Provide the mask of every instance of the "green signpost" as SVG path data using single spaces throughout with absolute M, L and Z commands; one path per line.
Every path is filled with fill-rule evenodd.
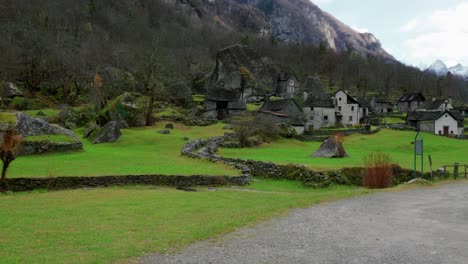
M 415 137 L 414 144 L 415 148 L 414 153 L 414 177 L 416 180 L 417 176 L 417 157 L 420 156 L 421 162 L 421 176 L 424 172 L 424 145 L 423 147 L 424 140 L 422 134 L 419 132 L 418 132 Z

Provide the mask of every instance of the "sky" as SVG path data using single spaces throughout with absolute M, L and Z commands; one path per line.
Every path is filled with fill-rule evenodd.
M 422 68 L 426 68 L 437 59 L 442 60 L 450 67 L 460 63 L 468 67 L 468 0 L 310 0 L 315 4 L 341 21 L 360 32 L 371 32 L 381 41 L 383 48 L 393 55 L 398 60 L 404 63 Z

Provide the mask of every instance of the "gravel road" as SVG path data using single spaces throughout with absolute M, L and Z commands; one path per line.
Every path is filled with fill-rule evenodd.
M 159 263 L 309 263 L 404 263 L 418 264 L 468 263 L 468 184 L 462 183 L 438 187 L 398 192 L 385 192 L 291 211 L 288 215 L 268 221 L 252 228 L 244 228 L 218 239 L 198 242 L 173 255 L 150 255 L 140 259 L 142 264 Z

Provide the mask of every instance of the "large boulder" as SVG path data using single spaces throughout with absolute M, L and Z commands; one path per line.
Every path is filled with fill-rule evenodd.
M 335 135 L 324 141 L 320 147 L 312 156 L 315 157 L 335 158 L 339 158 L 348 157 L 348 155 L 345 150 L 342 144 L 342 137 L 338 135 Z
M 80 150 L 83 148 L 82 142 L 80 140 L 73 132 L 69 130 L 54 124 L 50 124 L 43 119 L 30 117 L 22 113 L 12 114 L 14 113 L 1 113 L 0 118 L 0 127 L 2 130 L 7 129 L 16 129 L 23 138 L 23 141 L 19 149 L 19 155 L 27 155 L 44 153 L 61 151 Z M 0 135 L 0 141 L 2 138 Z
M 114 121 L 111 121 L 101 128 L 96 129 L 91 135 L 90 137 L 92 141 L 93 144 L 96 144 L 109 142 L 113 142 L 117 141 L 120 137 L 121 133 L 118 122 Z
M 51 124 L 44 120 L 40 118 L 36 118 L 30 117 L 21 112 L 16 114 L 16 123 L 14 127 L 23 137 L 35 136 L 48 135 L 65 135 L 70 137 L 74 139 L 79 142 L 81 141 L 76 134 L 71 131 L 60 126 L 59 125 Z
M 75 128 L 84 126 L 93 120 L 95 116 L 93 111 L 91 108 L 87 107 L 78 110 L 68 106 L 64 106 L 66 107 L 63 107 L 59 114 L 59 119 L 61 124 L 63 124 L 66 128 L 71 129 L 75 129 Z
M 99 125 L 104 125 L 112 121 L 116 121 L 120 124 L 118 125 L 127 124 L 130 126 L 146 126 L 146 115 L 148 104 L 149 97 L 141 95 L 137 93 L 128 93 L 126 92 L 118 96 L 104 107 L 97 115 L 96 120 Z
M 221 50 L 217 53 L 216 62 L 216 67 L 206 85 L 207 100 L 216 101 L 229 101 L 246 100 L 250 97 L 255 96 L 262 96 L 273 93 L 277 85 L 277 80 L 279 75 L 279 71 L 275 64 L 266 59 L 261 57 L 251 49 L 245 46 L 239 45 L 234 45 Z
M 11 99 L 15 97 L 22 97 L 23 95 L 23 94 L 19 88 L 14 84 L 10 82 L 3 82 L 5 83 L 0 83 L 0 96 L 2 99 L 5 98 L 9 98 Z

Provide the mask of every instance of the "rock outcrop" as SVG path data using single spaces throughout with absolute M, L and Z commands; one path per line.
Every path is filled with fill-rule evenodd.
M 249 31 L 261 36 L 271 36 L 280 41 L 292 43 L 300 43 L 317 45 L 321 44 L 329 48 L 340 52 L 352 50 L 363 55 L 371 55 L 393 60 L 392 56 L 384 50 L 378 39 L 372 33 L 360 33 L 323 11 L 309 0 L 202 0 L 198 1 L 190 0 L 166 0 L 166 2 L 173 2 L 180 9 L 188 10 L 201 19 L 208 17 L 214 17 L 217 24 L 228 30 Z
M 39 118 L 33 118 L 28 116 L 20 112 L 15 115 L 17 120 L 14 127 L 18 132 L 18 133 L 24 137 L 34 136 L 49 135 L 65 135 L 70 137 L 74 139 L 78 142 L 81 140 L 71 131 L 55 124 L 51 124 L 44 120 Z
M 19 96 L 23 96 L 23 94 L 19 88 L 14 84 L 10 82 L 3 82 L 5 83 L 0 83 L 0 98 L 11 98 L 9 99 Z
M 335 158 L 339 158 L 348 157 L 348 155 L 345 150 L 341 142 L 338 138 L 339 137 L 335 135 L 324 141 L 320 147 L 312 156 L 315 157 Z
M 90 137 L 92 140 L 92 144 L 97 144 L 117 141 L 120 137 L 121 133 L 118 122 L 114 121 L 111 121 L 101 128 L 96 129 L 91 135 Z
M 146 126 L 146 111 L 148 104 L 148 97 L 135 93 L 128 93 L 126 92 L 118 96 L 104 107 L 97 115 L 96 119 L 98 124 L 102 126 L 112 121 L 117 121 L 121 127 L 121 128 L 131 126 Z

